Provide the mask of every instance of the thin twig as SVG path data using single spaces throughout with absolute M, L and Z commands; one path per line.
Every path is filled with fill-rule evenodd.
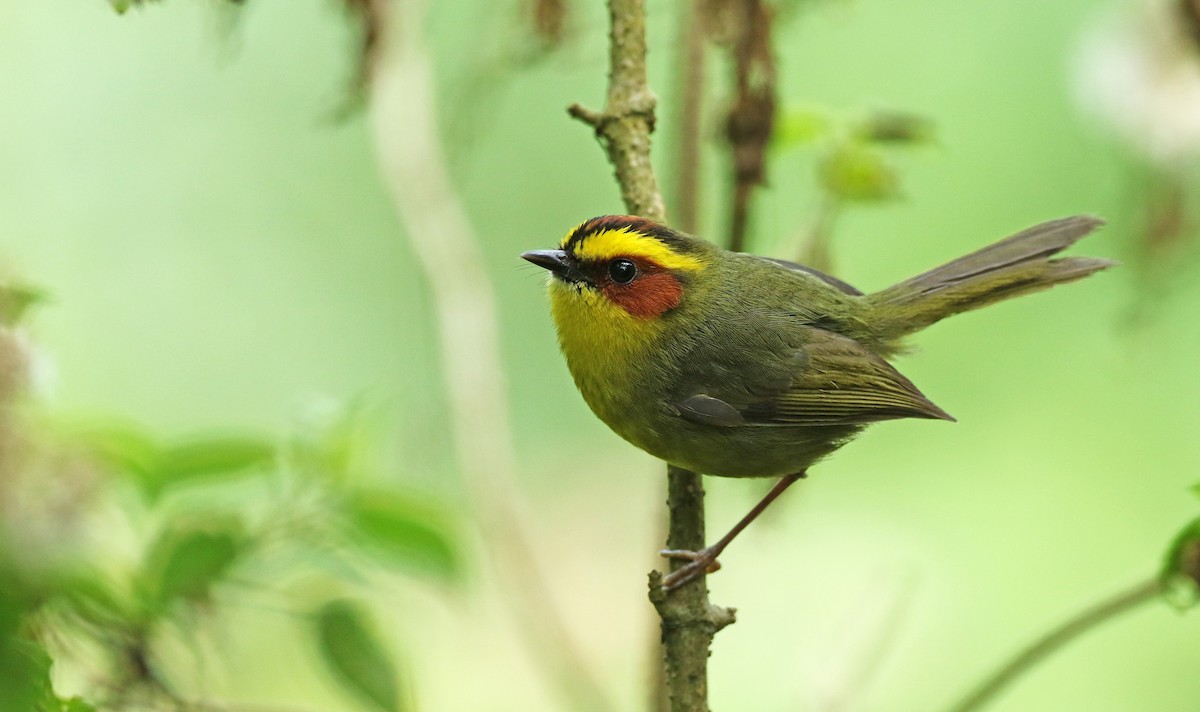
M 680 26 L 680 43 L 683 47 L 677 58 L 678 83 L 681 87 L 678 108 L 675 113 L 676 130 L 675 139 L 675 179 L 673 205 L 674 226 L 685 232 L 695 234 L 699 232 L 699 188 L 701 168 L 701 144 L 704 89 L 705 85 L 706 6 L 711 0 L 688 0 Z M 651 708 L 660 712 L 670 708 L 661 636 L 656 636 L 653 642 L 653 671 L 651 691 Z M 664 539 L 668 538 L 668 522 L 664 522 L 660 534 Z M 704 546 L 703 535 L 698 540 L 700 548 Z
M 1011 684 L 1051 655 L 1076 638 L 1099 625 L 1158 597 L 1162 591 L 1162 585 L 1158 577 L 1140 583 L 1109 598 L 1068 619 L 1042 636 L 987 677 L 959 702 L 950 708 L 950 712 L 974 712 L 981 709 Z
M 833 273 L 833 261 L 831 247 L 833 227 L 841 207 L 840 199 L 828 190 L 824 190 L 805 230 L 798 261 L 803 264 L 828 273 Z
M 630 213 L 662 222 L 666 219 L 665 207 L 650 160 L 650 134 L 654 131 L 656 99 L 647 82 L 644 0 L 609 0 L 610 29 L 610 60 L 609 85 L 604 111 L 596 112 L 575 104 L 568 108 L 569 115 L 593 127 L 606 150 L 627 209 Z
M 775 66 L 771 44 L 772 11 L 763 0 L 727 0 L 730 4 L 728 14 L 733 24 L 733 51 L 736 93 L 727 116 L 726 133 L 732 152 L 733 186 L 729 245 L 731 250 L 740 251 L 745 249 L 749 220 L 750 202 L 754 189 L 766 182 L 766 150 L 773 128 L 776 103 Z
M 701 172 L 701 143 L 705 78 L 706 15 L 704 6 L 708 0 L 691 0 L 687 5 L 684 21 L 681 25 L 681 43 L 684 49 L 680 54 L 678 68 L 680 91 L 677 119 L 675 184 L 673 202 L 674 225 L 682 231 L 694 234 L 698 232 L 699 185 Z
M 510 590 L 509 603 L 519 622 L 517 628 L 531 639 L 533 652 L 572 710 L 612 710 L 605 693 L 591 675 L 547 593 L 549 586 L 540 570 L 521 523 L 505 373 L 502 364 L 495 294 L 481 247 L 449 175 L 436 115 L 433 71 L 423 41 L 425 0 L 405 0 L 390 7 L 399 14 L 383 52 L 389 57 L 375 66 L 371 88 L 371 117 L 380 164 L 413 252 L 417 257 L 433 295 L 442 357 L 442 375 L 448 391 L 458 468 L 468 480 L 465 490 L 471 494 L 503 581 Z

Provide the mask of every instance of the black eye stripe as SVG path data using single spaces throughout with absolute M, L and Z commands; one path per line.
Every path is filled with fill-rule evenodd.
M 614 283 L 622 285 L 628 284 L 634 280 L 638 273 L 637 267 L 631 260 L 623 258 L 618 258 L 611 261 L 608 265 L 607 271 L 610 278 Z

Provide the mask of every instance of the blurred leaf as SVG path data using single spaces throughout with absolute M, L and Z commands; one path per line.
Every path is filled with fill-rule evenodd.
M 43 681 L 48 681 L 49 657 L 37 647 L 19 637 L 22 620 L 28 609 L 28 604 L 23 593 L 23 587 L 10 568 L 0 561 L 0 710 L 25 710 L 34 709 L 34 705 L 43 695 Z
M 213 479 L 248 473 L 253 470 L 271 464 L 275 457 L 275 447 L 269 440 L 238 436 L 191 440 L 166 449 L 162 453 L 155 467 L 147 475 L 146 486 L 153 499 L 166 488 L 188 481 Z
M 772 138 L 776 148 L 785 149 L 813 143 L 830 135 L 833 129 L 833 123 L 826 111 L 818 108 L 807 107 L 788 109 L 777 122 Z
M 67 700 L 62 708 L 63 712 L 96 712 L 96 708 L 94 706 L 78 697 L 74 697 L 69 700 Z
M 38 288 L 27 285 L 10 284 L 8 285 L 0 285 L 0 325 L 11 326 L 17 324 L 31 307 L 43 303 L 48 300 L 48 293 Z
M 895 198 L 898 194 L 898 179 L 894 171 L 886 162 L 881 152 L 869 146 L 854 142 L 845 142 L 840 144 L 824 157 L 819 170 L 819 176 L 823 185 L 830 193 L 845 200 L 870 202 Z
M 51 658 L 42 647 L 29 640 L 19 638 L 13 633 L 0 640 L 0 710 L 32 710 L 57 709 L 59 705 L 54 695 L 50 679 Z
M 73 436 L 97 458 L 123 473 L 130 476 L 151 502 L 156 501 L 167 490 L 179 484 L 247 475 L 273 463 L 276 457 L 276 448 L 269 439 L 244 435 L 225 435 L 196 437 L 171 445 L 163 445 L 145 431 L 135 427 L 116 424 L 101 424 L 82 427 Z
M 177 599 L 200 603 L 208 601 L 212 586 L 222 579 L 245 548 L 245 538 L 239 525 L 234 521 L 217 517 L 201 526 L 178 526 L 167 529 L 154 544 L 147 558 L 146 571 L 149 587 L 148 607 L 151 615 L 160 614 Z
M 1190 489 L 1193 494 L 1200 499 L 1200 483 L 1197 483 L 1190 488 Z
M 1166 599 L 1176 607 L 1182 609 L 1190 608 L 1200 602 L 1200 517 L 1186 526 L 1173 540 L 1165 556 L 1160 578 Z
M 386 650 L 377 639 L 359 608 L 347 600 L 330 601 L 318 612 L 316 633 L 318 648 L 322 658 L 342 686 L 375 709 L 393 712 L 399 709 L 399 696 L 396 683 L 397 676 L 394 664 Z
M 932 122 L 924 117 L 903 112 L 876 112 L 856 127 L 855 134 L 862 140 L 875 143 L 928 143 L 934 139 L 934 128 Z
M 108 584 L 97 571 L 75 575 L 62 583 L 59 591 L 61 599 L 82 622 L 101 628 L 108 628 L 127 620 L 131 617 L 130 606 Z
M 96 458 L 114 468 L 136 476 L 140 481 L 153 469 L 161 456 L 159 446 L 151 436 L 139 429 L 128 426 L 112 424 L 87 425 L 73 434 L 74 438 Z
M 449 513 L 436 508 L 429 503 L 391 490 L 369 490 L 357 493 L 348 502 L 347 514 L 358 533 L 377 551 L 403 563 L 414 564 L 444 579 L 456 581 L 461 577 L 462 565 L 459 544 L 453 536 Z
M 373 449 L 377 441 L 378 418 L 361 399 L 354 399 L 314 419 L 294 438 L 289 454 L 303 473 L 314 476 L 340 487 L 365 475 L 375 454 Z

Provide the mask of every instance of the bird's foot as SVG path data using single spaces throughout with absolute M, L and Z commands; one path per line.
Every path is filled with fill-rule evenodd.
M 709 547 L 699 551 L 667 549 L 659 552 L 661 556 L 671 559 L 682 559 L 690 562 L 665 576 L 662 581 L 662 587 L 669 592 L 705 573 L 712 573 L 720 569 L 721 565 L 717 558 L 720 550 L 714 547 Z

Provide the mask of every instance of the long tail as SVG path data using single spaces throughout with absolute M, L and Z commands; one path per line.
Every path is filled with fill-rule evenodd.
M 873 306 L 881 340 L 891 341 L 926 327 L 950 315 L 979 308 L 1002 300 L 1080 279 L 1117 263 L 1108 259 L 1085 257 L 1051 258 L 1103 224 L 1103 220 L 1088 216 L 1075 216 L 1039 224 L 982 249 L 866 297 Z

